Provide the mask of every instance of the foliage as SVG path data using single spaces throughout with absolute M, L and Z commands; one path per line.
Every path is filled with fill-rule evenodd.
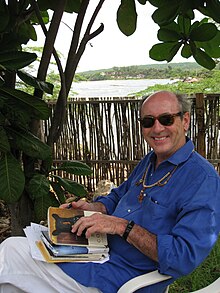
M 220 9 L 220 5 L 219 1 L 213 0 L 205 1 L 201 0 L 197 1 L 185 0 L 180 1 L 174 0 L 166 0 L 162 1 L 156 0 L 142 1 L 140 0 L 139 3 L 144 5 L 149 2 L 157 8 L 151 17 L 159 26 L 159 28 L 157 36 L 160 43 L 154 45 L 150 50 L 149 54 L 152 59 L 159 61 L 165 61 L 170 62 L 180 49 L 183 58 L 188 58 L 192 56 L 198 64 L 210 70 L 216 67 L 216 63 L 215 58 L 220 58 L 220 32 L 217 25 L 215 23 L 211 23 L 208 18 L 205 18 L 200 21 L 194 21 L 195 17 L 195 10 L 197 10 L 204 15 L 214 20 L 214 22 L 219 23 L 220 19 L 219 13 Z M 133 34 L 136 29 L 137 16 L 135 0 L 122 0 L 118 10 L 117 19 L 120 30 L 127 36 Z M 129 15 L 129 26 L 128 23 L 127 15 Z
M 208 74 L 204 74 L 199 77 L 196 78 L 196 81 L 192 82 L 190 82 L 190 78 L 188 81 L 187 79 L 168 84 L 164 85 L 160 85 L 158 84 L 149 87 L 145 90 L 144 90 L 134 94 L 137 96 L 141 96 L 150 94 L 156 91 L 163 90 L 167 90 L 180 93 L 193 94 L 201 92 L 204 93 L 216 93 L 220 92 L 220 83 L 219 85 L 220 71 L 218 70 L 214 70 L 214 71 Z
M 53 205 L 58 205 L 65 201 L 64 192 L 74 193 L 77 196 L 85 196 L 86 190 L 83 186 L 67 179 L 63 179 L 55 174 L 59 169 L 71 174 L 82 175 L 90 175 L 92 170 L 86 165 L 77 161 L 65 163 L 58 168 L 52 168 L 52 155 L 51 148 L 30 132 L 29 124 L 32 119 L 48 119 L 51 113 L 46 103 L 42 100 L 34 96 L 16 89 L 12 89 L 6 86 L 3 80 L 0 89 L 0 131 L 1 135 L 0 150 L 0 181 L 1 179 L 0 190 L 1 198 L 8 203 L 13 203 L 19 200 L 24 190 L 28 193 L 33 202 L 36 220 L 45 219 L 48 206 Z M 32 53 L 18 52 L 11 56 L 7 53 L 0 53 L 0 62 L 5 72 L 16 70 L 19 77 L 27 83 L 35 87 L 51 93 L 52 88 L 51 84 L 40 81 L 18 70 L 34 60 Z M 34 169 L 31 173 L 27 165 L 26 169 L 22 169 L 21 157 L 27 156 L 33 159 L 42 160 L 46 161 L 46 167 L 37 169 Z M 53 186 L 53 194 L 51 191 Z
M 183 79 L 189 76 L 199 76 L 211 71 L 206 70 L 197 64 L 187 62 L 189 63 L 180 63 L 160 64 L 158 67 L 158 64 L 146 65 L 141 65 L 122 67 L 115 67 L 108 69 L 90 71 L 81 73 L 76 76 L 76 79 L 79 81 L 84 79 L 90 81 L 94 80 L 129 79 L 168 79 L 172 78 L 177 79 Z
M 35 131 L 33 126 L 35 122 L 51 118 L 51 111 L 47 104 L 46 104 L 37 93 L 44 92 L 52 96 L 54 88 L 53 85 L 22 70 L 37 59 L 37 55 L 33 53 L 22 51 L 22 45 L 27 43 L 29 39 L 36 40 L 36 35 L 33 23 L 36 23 L 37 17 L 33 13 L 34 6 L 29 6 L 28 1 L 13 2 L 9 0 L 8 5 L 4 1 L 0 3 L 0 11 L 5 10 L 1 18 L 0 44 L 0 128 L 1 137 L 0 148 L 0 197 L 11 206 L 20 200 L 23 195 L 28 195 L 35 213 L 35 220 L 39 221 L 46 218 L 47 210 L 50 205 L 56 206 L 65 201 L 65 192 L 72 193 L 77 196 L 81 197 L 86 195 L 87 191 L 83 185 L 71 180 L 62 178 L 56 174 L 61 170 L 69 174 L 82 175 L 91 175 L 91 170 L 86 164 L 76 161 L 72 161 L 62 165 L 57 168 L 53 168 L 52 163 L 52 149 L 50 145 L 43 142 L 42 137 Z M 23 91 L 19 83 L 15 83 L 16 77 L 27 86 L 28 90 Z M 49 19 L 46 11 L 41 11 L 42 19 L 46 23 Z M 30 86 L 33 89 L 31 94 Z M 38 10 L 35 10 L 37 15 Z

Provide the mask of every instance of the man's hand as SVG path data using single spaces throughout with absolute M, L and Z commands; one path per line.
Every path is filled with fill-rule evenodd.
M 104 205 L 100 202 L 89 203 L 84 200 L 80 200 L 78 201 L 74 201 L 69 204 L 70 203 L 67 203 L 60 205 L 60 208 L 71 208 L 81 210 L 95 211 L 100 212 L 105 214 L 106 213 L 106 209 Z M 70 205 L 71 203 L 71 207 Z
M 81 217 L 72 227 L 72 232 L 77 234 L 79 237 L 86 228 L 86 238 L 88 238 L 94 233 L 99 232 L 97 233 L 116 234 L 122 236 L 125 230 L 128 221 L 124 219 L 112 216 L 102 214 L 98 213 L 96 213 L 92 215 L 87 217 Z

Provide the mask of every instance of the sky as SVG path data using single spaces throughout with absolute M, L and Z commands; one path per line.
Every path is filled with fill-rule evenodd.
M 148 3 L 142 6 L 137 0 L 136 3 L 136 7 L 138 16 L 137 23 L 137 28 L 134 34 L 128 37 L 123 34 L 119 29 L 117 25 L 116 18 L 117 10 L 120 4 L 121 0 L 106 0 L 103 5 L 100 11 L 92 30 L 93 31 L 99 27 L 100 23 L 104 23 L 104 31 L 96 37 L 88 44 L 77 68 L 77 72 L 100 69 L 105 69 L 115 67 L 150 64 L 159 63 L 149 58 L 149 51 L 152 46 L 158 42 L 157 37 L 158 25 L 154 23 L 151 16 L 155 9 L 156 8 Z M 65 59 L 67 56 L 72 36 L 72 31 L 68 26 L 73 28 L 76 14 L 71 14 L 65 13 L 63 20 L 67 25 L 61 23 L 57 39 L 55 45 L 56 50 L 62 53 Z M 88 13 L 91 17 L 91 12 L 95 7 L 99 0 L 91 0 Z M 179 55 L 173 59 L 172 62 L 184 62 L 188 61 Z M 27 45 L 43 45 L 43 35 L 41 35 L 38 41 Z M 89 19 L 85 19 L 86 22 Z

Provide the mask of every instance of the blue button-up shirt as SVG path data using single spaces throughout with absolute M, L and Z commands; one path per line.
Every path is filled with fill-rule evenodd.
M 121 285 L 130 279 L 141 274 L 157 269 L 162 273 L 173 276 L 171 280 L 146 288 L 143 292 L 161 292 L 165 286 L 179 277 L 190 273 L 207 257 L 217 239 L 220 229 L 220 177 L 211 165 L 195 151 L 192 141 L 187 139 L 186 144 L 168 159 L 160 164 L 155 171 L 154 167 L 155 155 L 152 151 L 138 164 L 127 180 L 117 188 L 113 189 L 107 197 L 100 197 L 96 200 L 105 204 L 108 214 L 134 221 L 138 225 L 157 235 L 158 255 L 158 263 L 152 260 L 126 241 L 117 235 L 108 235 L 110 251 L 110 260 L 102 264 L 92 263 L 63 263 L 59 265 L 62 270 L 77 281 L 86 286 L 99 288 L 104 293 L 115 293 Z M 143 186 L 140 182 L 147 167 L 149 167 L 145 184 L 150 185 L 156 182 L 169 172 L 173 171 L 177 165 L 176 169 L 165 185 L 147 188 L 142 203 L 137 199 Z

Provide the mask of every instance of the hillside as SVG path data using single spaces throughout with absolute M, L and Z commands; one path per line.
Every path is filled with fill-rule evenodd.
M 123 67 L 112 67 L 114 68 L 96 70 L 92 71 L 81 72 L 76 75 L 77 80 L 99 80 L 120 79 L 153 79 L 157 78 L 161 79 L 174 78 L 179 78 L 183 79 L 189 76 L 197 76 L 204 73 L 208 71 L 203 68 L 196 63 L 192 62 L 186 62 L 184 63 L 174 63 L 158 64 L 138 65 Z

